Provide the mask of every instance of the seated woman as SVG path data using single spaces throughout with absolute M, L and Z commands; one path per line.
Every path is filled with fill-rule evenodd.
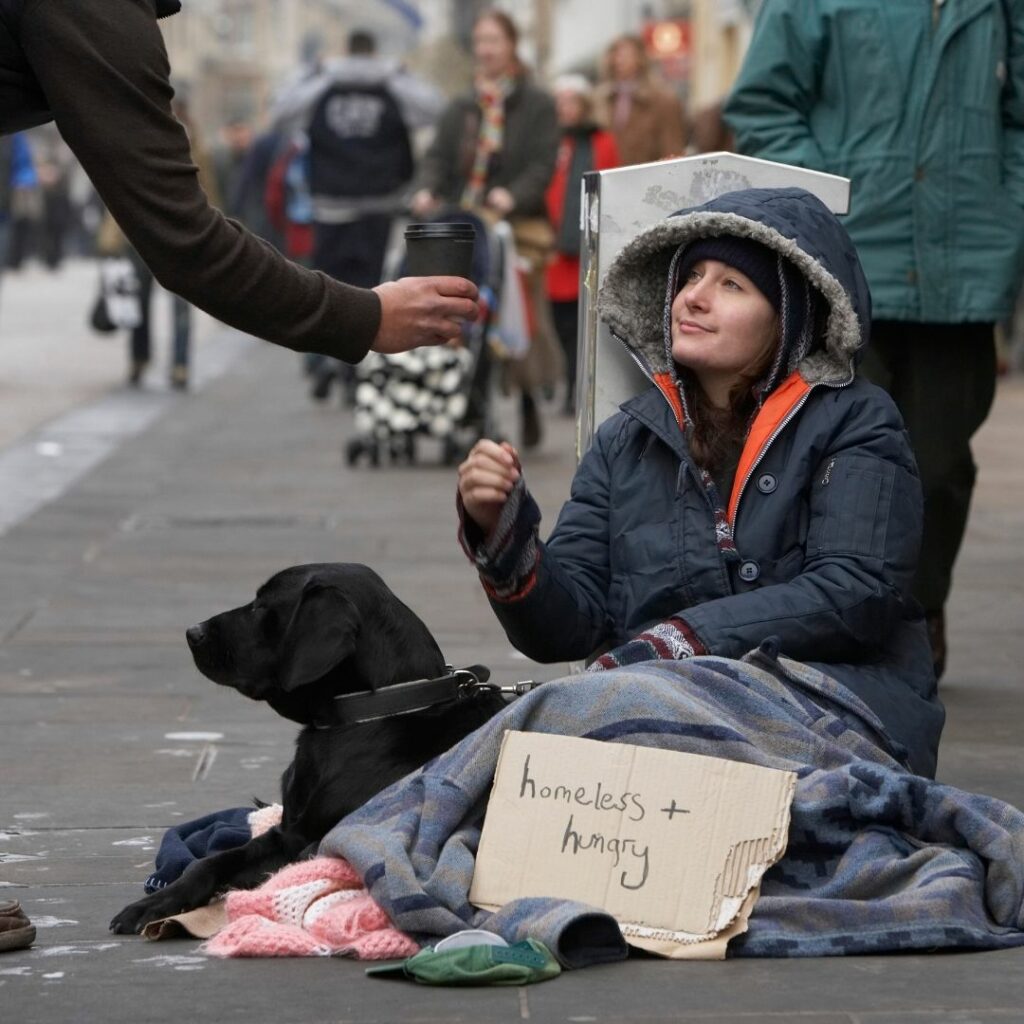
M 599 312 L 653 383 L 600 427 L 573 480 L 569 497 L 546 544 L 538 539 L 540 511 L 526 488 L 514 448 L 480 440 L 459 469 L 460 541 L 476 565 L 493 608 L 515 647 L 542 663 L 582 659 L 604 650 L 590 669 L 709 654 L 738 659 L 771 637 L 780 653 L 826 673 L 873 710 L 889 735 L 879 739 L 865 722 L 859 727 L 917 774 L 933 777 L 944 713 L 938 701 L 924 619 L 909 590 L 919 548 L 922 501 L 915 463 L 897 410 L 885 392 L 857 376 L 856 363 L 867 341 L 871 298 L 853 245 L 839 221 L 816 198 L 800 189 L 736 191 L 644 230 L 615 260 L 601 292 Z

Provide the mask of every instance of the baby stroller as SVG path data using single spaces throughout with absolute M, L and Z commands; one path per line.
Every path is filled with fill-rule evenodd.
M 393 355 L 370 354 L 356 366 L 355 407 L 356 434 L 344 449 L 348 466 L 365 459 L 376 468 L 385 456 L 392 463 L 417 461 L 417 438 L 425 436 L 440 441 L 442 464 L 455 465 L 479 438 L 494 435 L 490 380 L 493 360 L 487 335 L 495 314 L 501 274 L 501 248 L 482 219 L 471 212 L 450 210 L 430 220 L 470 223 L 476 231 L 472 277 L 480 292 L 484 313 L 475 323 L 463 325 L 463 347 L 430 347 Z

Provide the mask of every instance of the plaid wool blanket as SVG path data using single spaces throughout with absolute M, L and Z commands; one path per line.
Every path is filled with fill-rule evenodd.
M 486 927 L 513 943 L 528 937 L 544 942 L 567 968 L 625 958 L 628 949 L 613 919 L 595 908 L 557 899 L 519 899 L 493 914 L 473 907 L 467 900 L 482 822 L 504 732 L 509 729 L 568 735 L 718 756 L 798 773 L 787 853 L 765 876 L 747 932 L 730 943 L 729 956 L 818 956 L 945 948 L 993 949 L 1024 945 L 1024 814 L 1008 804 L 907 773 L 876 717 L 851 692 L 816 670 L 779 656 L 766 644 L 739 661 L 706 656 L 585 674 L 549 682 L 519 700 L 441 757 L 392 786 L 340 822 L 321 843 L 320 855 L 345 857 L 396 927 L 422 943 L 470 927 Z

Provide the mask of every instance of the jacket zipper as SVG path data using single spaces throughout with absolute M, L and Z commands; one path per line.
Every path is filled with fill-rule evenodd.
M 733 519 L 733 538 L 735 543 L 740 510 L 747 485 L 772 445 L 789 423 L 804 406 L 816 387 L 827 387 L 837 390 L 847 387 L 852 383 L 854 376 L 845 382 L 840 384 L 830 384 L 822 382 L 812 386 L 790 410 L 768 438 L 743 480 L 737 500 L 736 509 Z
M 654 384 L 654 376 L 649 365 L 638 356 L 628 341 L 611 328 L 608 333 L 624 346 L 627 352 L 647 379 Z

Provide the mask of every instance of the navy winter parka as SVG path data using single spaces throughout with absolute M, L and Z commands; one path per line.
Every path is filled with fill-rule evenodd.
M 645 369 L 653 385 L 601 425 L 572 482 L 571 493 L 546 544 L 533 539 L 534 553 L 513 586 L 492 577 L 497 563 L 482 546 L 475 558 L 497 614 L 514 646 L 539 662 L 584 659 L 601 647 L 615 647 L 671 616 L 684 619 L 706 653 L 737 659 L 773 636 L 782 654 L 824 671 L 863 699 L 906 752 L 904 759 L 916 773 L 933 776 L 944 713 L 939 703 L 923 618 L 909 591 L 920 543 L 922 500 L 915 463 L 899 414 L 887 394 L 854 374 L 870 320 L 870 296 L 854 247 L 838 221 L 816 198 L 800 189 L 738 191 L 666 220 L 637 236 L 610 267 L 600 298 L 600 314 Z M 722 551 L 722 512 L 717 515 L 686 444 L 685 407 L 670 347 L 668 268 L 676 249 L 695 238 L 715 234 L 747 235 L 775 249 L 797 266 L 830 306 L 825 336 L 772 393 L 754 420 L 740 462 L 726 513 L 736 553 Z

